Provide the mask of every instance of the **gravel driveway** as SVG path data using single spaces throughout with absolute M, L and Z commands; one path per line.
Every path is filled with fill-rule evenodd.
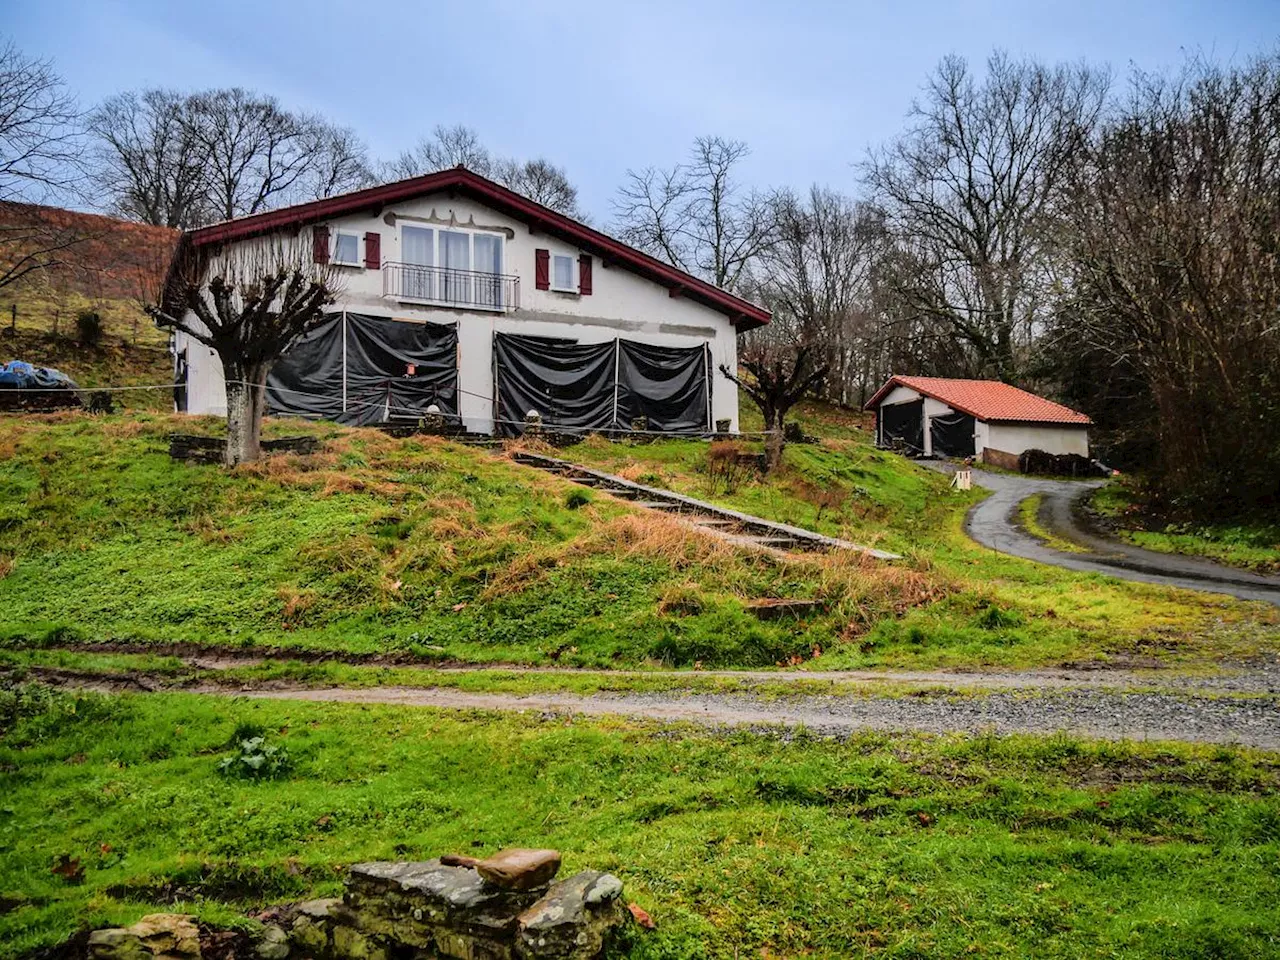
M 1072 570 L 1097 573 L 1128 580 L 1232 595 L 1245 600 L 1260 600 L 1280 605 L 1280 577 L 1261 575 L 1208 560 L 1147 550 L 1090 532 L 1079 517 L 1080 501 L 1104 481 L 1058 481 L 999 474 L 973 469 L 973 483 L 991 491 L 991 495 L 970 511 L 965 528 L 974 541 L 1000 552 Z M 1036 494 L 1043 494 L 1042 516 L 1054 533 L 1083 547 L 1087 553 L 1071 553 L 1053 549 L 1020 528 L 1015 520 L 1020 502 Z M 929 468 L 953 474 L 956 466 L 940 462 L 924 462 Z
M 1198 696 L 1167 692 L 1070 689 L 969 694 L 940 690 L 901 696 L 807 696 L 764 698 L 751 695 L 680 692 L 571 694 L 563 693 L 520 694 L 390 686 L 370 688 L 285 686 L 269 688 L 206 684 L 187 688 L 185 692 L 224 697 L 391 705 L 457 710 L 509 711 L 594 716 L 619 716 L 668 722 L 687 722 L 712 727 L 803 728 L 822 736 L 846 736 L 863 730 L 992 733 L 1067 734 L 1100 739 L 1178 741 L 1244 745 L 1272 751 L 1280 750 L 1280 697 L 1272 695 Z M 66 686 L 107 691 L 133 689 L 126 683 L 104 679 L 63 680 Z

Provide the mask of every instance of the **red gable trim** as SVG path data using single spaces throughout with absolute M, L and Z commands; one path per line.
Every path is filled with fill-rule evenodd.
M 250 237 L 279 229 L 300 227 L 305 224 L 364 210 L 378 210 L 387 205 L 441 190 L 453 189 L 470 193 L 494 207 L 546 232 L 567 240 L 584 250 L 606 258 L 670 289 L 682 288 L 682 294 L 726 314 L 739 329 L 751 329 L 769 323 L 772 314 L 760 306 L 733 295 L 533 201 L 464 168 L 459 167 L 359 191 L 232 220 L 197 229 L 183 236 L 193 248 Z
M 1065 406 L 999 381 L 968 380 L 894 375 L 865 405 L 863 409 L 874 409 L 895 388 L 901 386 L 930 397 L 984 422 L 1039 423 L 1086 427 L 1093 423 L 1089 417 Z

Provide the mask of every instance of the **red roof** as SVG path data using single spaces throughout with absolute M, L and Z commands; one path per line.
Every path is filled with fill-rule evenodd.
M 741 331 L 769 323 L 771 312 L 684 272 L 592 228 L 537 203 L 463 167 L 458 167 L 328 198 L 226 221 L 195 230 L 183 236 L 183 246 L 189 249 L 321 221 L 363 210 L 377 214 L 387 205 L 439 191 L 454 191 L 471 195 L 545 233 L 568 240 L 581 249 L 600 256 L 608 265 L 619 265 L 668 288 L 672 296 L 683 296 L 724 312 Z
M 983 421 L 1045 423 L 1076 425 L 1091 425 L 1091 419 L 1082 413 L 1000 381 L 939 378 L 895 375 L 866 403 L 866 409 L 876 407 L 895 387 L 902 386 L 945 403 L 954 409 Z

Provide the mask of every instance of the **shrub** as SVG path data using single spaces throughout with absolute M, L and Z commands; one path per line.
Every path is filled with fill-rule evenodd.
M 258 735 L 239 740 L 237 752 L 221 760 L 218 765 L 218 772 L 225 776 L 253 780 L 273 779 L 287 774 L 292 768 L 291 760 L 286 748 L 267 743 L 264 736 Z
M 77 315 L 76 324 L 78 341 L 82 346 L 93 347 L 100 345 L 103 335 L 103 324 L 100 314 L 92 310 L 84 310 Z

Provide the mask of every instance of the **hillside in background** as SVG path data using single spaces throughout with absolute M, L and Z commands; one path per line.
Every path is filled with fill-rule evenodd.
M 57 254 L 58 265 L 29 274 L 0 290 L 0 361 L 15 359 L 62 370 L 84 387 L 169 383 L 171 375 L 167 333 L 158 330 L 142 308 L 142 302 L 155 296 L 179 233 L 174 230 L 63 209 L 0 203 L 0 232 L 26 231 L 34 225 L 57 234 L 76 236 L 76 241 Z M 119 394 L 116 400 L 124 406 L 169 410 L 172 397 L 166 390 Z M 102 319 L 102 338 L 96 345 L 81 344 L 77 326 L 78 314 L 95 311 Z

